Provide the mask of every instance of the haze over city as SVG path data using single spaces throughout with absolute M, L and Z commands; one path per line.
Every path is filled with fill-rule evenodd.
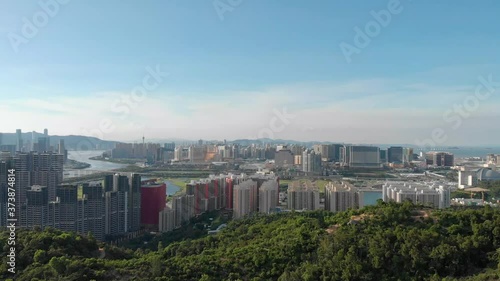
M 500 280 L 500 58 L 499 1 L 342 0 L 104 0 L 0 0 L 0 263 L 0 280 L 13 281 L 63 280 L 124 281 L 235 281 L 397 280 L 468 281 Z
M 264 130 L 271 128 L 273 138 L 361 143 L 412 143 L 432 137 L 433 130 L 440 128 L 447 138 L 441 145 L 492 145 L 500 136 L 491 126 L 500 122 L 498 89 L 500 79 L 497 75 L 500 63 L 497 48 L 500 39 L 498 28 L 490 19 L 497 17 L 498 3 L 493 1 L 474 2 L 432 3 L 417 1 L 399 1 L 389 19 L 382 19 L 378 30 L 360 47 L 357 27 L 366 35 L 366 26 L 378 18 L 373 15 L 388 9 L 388 1 L 353 2 L 315 1 L 314 6 L 305 1 L 241 1 L 233 7 L 217 6 L 216 2 L 174 1 L 162 2 L 84 1 L 67 1 L 30 39 L 22 34 L 26 30 L 24 18 L 31 22 L 36 13 L 43 10 L 37 2 L 20 2 L 8 1 L 0 12 L 0 31 L 7 36 L 0 43 L 0 119 L 16 121 L 2 123 L 2 132 L 13 132 L 18 128 L 28 131 L 50 128 L 53 135 L 94 135 L 106 140 L 128 141 L 139 140 L 144 133 L 148 138 L 227 139 L 270 137 Z M 276 111 L 291 115 L 285 123 L 279 118 L 274 127 L 270 123 L 276 116 Z M 133 90 L 141 86 L 149 89 L 135 100 Z M 485 99 L 471 99 L 479 88 Z

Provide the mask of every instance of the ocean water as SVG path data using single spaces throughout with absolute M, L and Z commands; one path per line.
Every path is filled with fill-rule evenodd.
M 500 148 L 494 148 L 496 147 L 488 148 L 482 148 L 464 147 L 460 148 L 459 146 L 459 149 L 449 149 L 446 151 L 453 153 L 455 156 L 455 158 L 474 157 L 480 157 L 484 159 L 486 158 L 488 154 L 500 154 Z
M 485 159 L 488 154 L 500 154 L 500 147 L 441 147 L 432 150 L 437 151 L 449 152 L 454 154 L 455 158 L 478 157 Z M 423 150 L 414 148 L 414 153 L 418 154 L 421 151 L 426 152 L 430 150 Z

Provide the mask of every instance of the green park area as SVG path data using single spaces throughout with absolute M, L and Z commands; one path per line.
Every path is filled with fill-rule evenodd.
M 284 191 L 287 190 L 288 186 L 291 182 L 298 181 L 303 181 L 308 180 L 305 178 L 297 178 L 299 179 L 289 180 L 280 180 L 280 191 Z M 319 189 L 320 193 L 324 193 L 326 185 L 330 182 L 332 181 L 328 180 L 323 180 L 319 179 L 321 180 L 315 180 L 313 181 Z

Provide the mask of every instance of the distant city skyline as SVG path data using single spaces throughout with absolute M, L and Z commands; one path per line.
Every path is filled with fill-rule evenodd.
M 430 139 L 439 146 L 466 145 L 492 145 L 500 136 L 493 124 L 500 124 L 500 58 L 496 47 L 500 42 L 500 32 L 495 23 L 500 3 L 488 0 L 478 2 L 458 1 L 447 3 L 376 0 L 368 3 L 318 0 L 313 3 L 301 1 L 245 1 L 221 17 L 211 1 L 200 3 L 187 1 L 149 2 L 91 1 L 64 1 L 45 26 L 38 28 L 32 37 L 23 35 L 28 28 L 25 19 L 31 22 L 35 14 L 45 9 L 37 2 L 5 2 L 0 15 L 0 88 L 2 131 L 13 132 L 20 127 L 26 132 L 48 129 L 51 135 L 89 135 L 105 140 L 132 141 L 145 135 L 150 139 L 172 138 L 189 139 L 239 139 L 265 137 L 303 141 L 330 141 L 373 144 L 396 143 L 416 145 Z M 398 4 L 401 12 L 394 14 L 362 48 L 356 42 L 364 40 L 357 30 L 364 30 L 393 2 Z M 341 46 L 344 42 L 360 49 L 347 60 Z M 276 111 L 292 115 L 286 122 L 277 116 Z
M 173 137 L 153 138 L 143 137 L 146 144 L 157 143 L 162 144 L 172 142 L 179 144 L 198 144 L 202 140 L 203 144 L 212 143 L 219 143 L 239 141 L 263 141 L 268 140 L 277 145 L 300 143 L 304 143 L 319 144 L 324 143 L 352 145 L 360 145 L 379 146 L 385 148 L 391 146 L 397 146 L 420 147 L 414 143 L 403 143 L 389 142 L 385 143 L 363 142 L 352 142 L 340 141 L 335 139 L 327 140 L 320 140 L 308 139 L 304 140 L 275 138 L 248 138 L 226 139 L 202 139 L 204 138 L 189 139 Z M 465 148 L 469 147 L 474 148 L 488 147 L 493 148 L 500 148 L 500 144 L 496 143 L 474 145 L 466 144 L 450 145 L 445 143 L 431 148 L 429 147 L 421 147 L 423 149 L 433 150 L 447 148 L 461 147 Z M 53 137 L 51 143 L 59 144 L 60 138 L 73 137 L 88 138 L 97 138 L 92 135 L 56 135 L 48 134 L 49 138 Z M 127 139 L 123 140 L 109 139 L 110 140 L 101 139 L 101 141 L 109 142 L 128 143 L 143 143 L 142 135 L 134 139 Z M 29 135 L 29 139 L 23 138 L 22 140 L 25 146 L 26 144 L 32 145 L 31 137 L 34 132 L 42 136 L 44 132 L 32 131 L 25 131 L 21 129 L 23 136 Z M 14 145 L 17 139 L 13 141 L 12 136 L 10 141 L 3 140 L 1 144 L 7 144 Z M 7 134 L 16 135 L 12 132 L 0 132 L 4 140 Z

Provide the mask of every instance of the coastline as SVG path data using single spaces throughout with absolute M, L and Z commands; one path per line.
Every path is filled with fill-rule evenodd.
M 105 158 L 101 156 L 95 156 L 88 159 L 93 160 L 113 163 L 122 164 L 126 164 L 133 165 L 140 161 L 140 159 L 117 159 Z
M 75 160 L 69 159 L 67 159 L 67 161 L 64 165 L 64 169 L 78 169 L 76 170 L 82 169 L 86 169 L 91 167 L 91 164 L 84 162 L 80 162 Z

